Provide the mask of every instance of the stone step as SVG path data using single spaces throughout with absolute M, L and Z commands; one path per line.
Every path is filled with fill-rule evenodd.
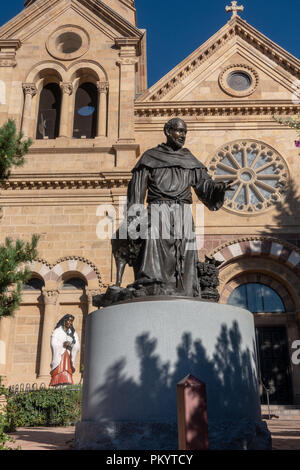
M 300 406 L 298 405 L 268 405 L 261 405 L 261 412 L 264 418 L 268 418 L 270 413 L 270 416 L 275 418 L 276 417 L 284 419 L 300 419 Z

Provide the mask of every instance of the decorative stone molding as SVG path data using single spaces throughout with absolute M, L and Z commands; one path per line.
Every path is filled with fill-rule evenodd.
M 135 102 L 135 116 L 139 118 L 150 117 L 156 117 L 167 118 L 179 116 L 179 117 L 218 116 L 270 116 L 270 122 L 274 122 L 271 118 L 273 114 L 280 115 L 294 115 L 300 112 L 300 106 L 289 103 L 277 103 L 271 102 L 262 104 L 258 102 L 238 102 L 230 103 L 226 102 L 214 103 L 204 102 L 199 105 L 192 102 L 181 103 L 179 104 L 166 102 L 160 103 L 143 103 Z
M 269 58 L 274 61 L 284 69 L 288 72 L 291 73 L 300 79 L 300 65 L 299 60 L 279 47 L 272 41 L 268 39 L 255 29 L 240 18 L 235 19 L 237 20 L 233 20 L 235 30 L 235 34 L 237 35 L 253 46 Z
M 258 31 L 238 16 L 234 16 L 227 24 L 206 43 L 191 55 L 189 61 L 185 61 L 180 69 L 168 74 L 169 79 L 158 84 L 143 94 L 137 101 L 148 101 L 153 102 L 162 101 L 165 95 L 179 84 L 198 68 L 204 64 L 207 60 L 224 46 L 228 42 L 236 36 L 241 38 L 259 51 L 296 78 L 300 78 L 300 64 L 299 60 L 289 54 L 264 36 Z
M 236 239 L 223 244 L 212 251 L 207 256 L 212 257 L 223 263 L 220 266 L 220 270 L 236 259 L 244 257 L 251 257 L 255 256 L 264 257 L 268 257 L 284 264 L 294 271 L 299 275 L 300 273 L 300 250 L 292 244 L 280 239 L 264 236 L 251 236 Z
M 62 275 L 68 272 L 75 271 L 79 272 L 84 276 L 87 281 L 97 280 L 97 284 L 101 289 L 102 285 L 102 282 L 100 273 L 97 267 L 90 261 L 85 258 L 77 256 L 68 256 L 58 259 L 54 264 L 50 264 L 43 260 L 39 259 L 27 264 L 27 265 L 31 271 L 36 273 L 43 279 L 45 283 L 49 281 L 58 281 Z
M 224 68 L 219 77 L 219 84 L 223 91 L 231 96 L 237 97 L 239 98 L 248 96 L 252 94 L 256 89 L 258 85 L 259 81 L 259 76 L 254 68 L 246 64 L 233 64 L 235 65 L 230 65 Z M 240 72 L 249 77 L 249 86 L 244 90 L 236 90 L 229 85 L 228 80 L 231 75 Z
M 129 57 L 129 56 L 133 57 L 140 54 L 140 38 L 126 37 L 120 37 L 122 38 L 117 38 L 115 39 L 115 43 L 116 47 L 120 49 L 120 57 Z
M 14 67 L 17 65 L 16 58 L 16 51 L 20 48 L 21 44 L 21 40 L 8 39 L 4 40 L 0 38 L 0 67 Z
M 85 277 L 87 281 L 89 281 L 97 279 L 99 287 L 103 286 L 100 273 L 97 267 L 90 261 L 83 257 L 77 256 L 67 256 L 62 258 L 60 258 L 53 266 L 51 271 L 56 271 L 57 279 L 66 272 L 74 270 L 79 272 Z
M 212 44 L 205 49 L 200 51 L 198 56 L 193 58 L 187 65 L 177 73 L 166 83 L 153 94 L 150 99 L 152 101 L 157 101 L 161 100 L 171 90 L 185 79 L 192 73 L 201 65 L 205 62 L 216 52 L 228 41 L 233 37 L 235 32 L 233 27 L 228 31 L 216 41 L 216 43 Z
M 62 190 L 85 189 L 105 189 L 115 187 L 126 188 L 131 178 L 131 173 L 127 171 L 122 172 L 120 171 L 116 174 L 113 172 L 102 173 L 97 177 L 91 175 L 78 178 L 78 175 L 71 176 L 67 175 L 57 175 L 53 177 L 42 176 L 34 178 L 32 176 L 26 175 L 11 176 L 10 179 L 3 183 L 2 190 L 50 190 L 57 189 Z
M 210 174 L 214 180 L 224 181 L 233 180 L 233 191 L 226 193 L 224 204 L 223 208 L 240 214 L 255 215 L 271 208 L 282 199 L 288 189 L 288 185 L 290 178 L 288 166 L 283 157 L 274 149 L 265 143 L 250 139 L 229 142 L 216 152 L 207 165 Z

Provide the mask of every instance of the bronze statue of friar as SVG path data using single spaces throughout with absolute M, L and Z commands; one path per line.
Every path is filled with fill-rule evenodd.
M 222 207 L 226 190 L 231 190 L 232 180 L 225 182 L 215 182 L 209 175 L 205 166 L 184 146 L 188 127 L 182 119 L 174 118 L 166 123 L 164 127 L 166 142 L 148 150 L 142 155 L 132 171 L 132 178 L 128 186 L 127 197 L 127 217 L 125 221 L 128 228 L 128 237 L 122 240 L 117 237 L 111 241 L 117 267 L 117 278 L 116 287 L 120 289 L 124 268 L 127 262 L 133 267 L 135 282 L 127 287 L 119 299 L 159 294 L 201 297 L 201 285 L 199 281 L 199 262 L 191 208 L 192 200 L 192 188 L 200 201 L 210 210 L 215 211 Z M 131 237 L 131 225 L 140 231 L 140 236 Z M 147 207 L 143 206 L 147 201 Z

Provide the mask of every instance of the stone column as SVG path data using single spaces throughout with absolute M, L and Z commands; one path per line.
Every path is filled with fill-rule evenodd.
M 37 91 L 36 86 L 34 83 L 23 83 L 23 88 L 25 96 L 24 106 L 23 110 L 22 131 L 25 137 L 31 137 L 30 134 L 31 112 L 32 104 L 32 98 L 36 95 Z
M 98 94 L 98 130 L 97 135 L 98 137 L 102 137 L 107 135 L 107 104 L 108 86 L 108 82 L 99 82 L 101 81 L 97 82 Z
M 50 381 L 50 366 L 52 355 L 50 344 L 50 340 L 52 332 L 54 328 L 57 315 L 57 309 L 58 305 L 57 302 L 59 294 L 59 290 L 47 290 L 44 286 L 42 293 L 43 293 L 45 309 L 44 310 L 44 317 L 42 333 L 41 354 L 40 359 L 39 378 Z
M 70 98 L 73 92 L 73 84 L 70 82 L 60 82 L 61 93 L 62 91 L 61 107 L 60 122 L 59 137 L 71 137 L 71 131 L 72 127 L 69 113 L 70 107 Z
M 118 134 L 119 141 L 131 143 L 135 141 L 134 130 L 134 101 L 136 93 L 136 64 L 138 63 L 137 50 L 140 40 L 127 38 L 121 38 L 116 40 L 116 44 L 120 49 L 120 58 L 117 63 L 120 68 L 120 79 L 119 102 L 119 136 Z

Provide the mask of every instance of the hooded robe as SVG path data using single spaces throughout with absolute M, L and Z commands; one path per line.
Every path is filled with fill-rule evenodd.
M 200 296 L 197 268 L 198 256 L 194 231 L 194 226 L 190 206 L 192 202 L 192 187 L 201 202 L 212 211 L 218 210 L 224 203 L 224 187 L 217 186 L 208 174 L 206 167 L 186 148 L 175 151 L 164 143 L 154 148 L 147 150 L 142 156 L 132 171 L 132 178 L 128 186 L 127 199 L 127 205 L 128 213 L 134 204 L 144 204 L 147 193 L 148 213 L 147 234 L 143 238 L 139 256 L 134 266 L 135 278 L 135 284 L 148 284 L 152 282 L 159 282 L 185 296 Z

